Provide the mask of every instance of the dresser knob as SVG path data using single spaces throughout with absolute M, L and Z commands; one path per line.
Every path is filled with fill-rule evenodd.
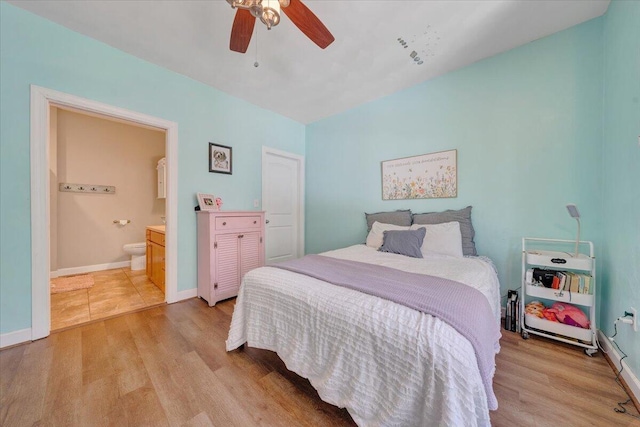
M 225 226 L 226 224 L 226 222 L 223 222 L 222 225 Z
M 269 224 L 270 221 L 268 220 L 264 221 L 267 223 L 265 224 Z

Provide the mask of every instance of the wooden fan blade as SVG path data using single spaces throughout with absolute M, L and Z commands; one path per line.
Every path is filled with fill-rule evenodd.
M 238 9 L 233 22 L 230 41 L 230 50 L 241 53 L 245 53 L 248 47 L 252 36 L 255 23 L 255 18 L 248 9 Z
M 320 20 L 299 0 L 290 0 L 290 3 L 288 7 L 282 9 L 291 20 L 307 37 L 321 48 L 324 49 L 328 46 L 335 40 L 333 36 Z

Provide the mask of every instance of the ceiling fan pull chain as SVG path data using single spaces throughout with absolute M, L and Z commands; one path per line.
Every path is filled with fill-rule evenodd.
M 254 67 L 256 67 L 256 69 L 259 65 L 258 60 L 258 30 L 256 26 L 254 30 L 255 32 L 255 58 Z

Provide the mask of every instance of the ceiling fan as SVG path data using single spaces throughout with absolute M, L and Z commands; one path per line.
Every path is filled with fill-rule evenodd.
M 313 42 L 323 49 L 327 47 L 335 40 L 333 36 L 320 20 L 299 0 L 226 0 L 232 7 L 238 9 L 236 13 L 232 28 L 230 42 L 230 50 L 245 54 L 251 40 L 256 18 L 258 18 L 270 29 L 280 23 L 280 13 L 281 9 L 298 28 Z

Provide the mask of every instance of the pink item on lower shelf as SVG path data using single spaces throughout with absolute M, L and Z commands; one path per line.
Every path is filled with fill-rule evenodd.
M 588 329 L 590 327 L 590 323 L 584 312 L 575 306 L 567 303 L 555 302 L 549 311 L 554 311 L 559 322 L 572 326 Z

